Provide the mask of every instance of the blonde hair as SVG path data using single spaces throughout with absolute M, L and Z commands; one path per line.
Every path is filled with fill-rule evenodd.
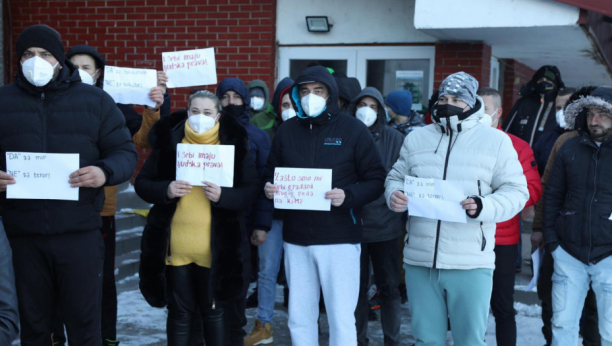
M 198 90 L 190 95 L 188 103 L 188 109 L 192 108 L 191 107 L 192 101 L 197 98 L 200 98 L 209 99 L 213 101 L 215 105 L 215 109 L 217 109 L 217 111 L 221 111 L 221 105 L 219 100 L 217 96 L 211 92 L 206 90 Z

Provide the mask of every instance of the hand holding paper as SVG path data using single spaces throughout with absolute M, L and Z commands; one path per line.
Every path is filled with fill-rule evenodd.
M 268 182 L 265 186 L 264 189 L 266 196 L 269 199 L 273 199 L 276 192 L 277 194 L 278 190 L 278 187 Z
M 74 172 L 69 176 L 70 178 L 69 182 L 72 188 L 79 187 L 84 187 L 97 188 L 102 186 L 106 181 L 106 177 L 102 169 L 96 166 L 89 166 L 80 169 Z
M 217 203 L 220 199 L 222 191 L 221 187 L 213 183 L 206 181 L 204 181 L 204 189 L 206 197 L 213 203 Z
M 15 178 L 11 175 L 3 171 L 0 171 L 0 192 L 6 191 L 7 189 L 7 185 L 11 185 L 16 183 Z
M 161 88 L 162 92 L 162 94 L 165 94 L 167 90 L 168 77 L 165 71 L 158 71 L 157 73 L 158 87 Z
M 325 195 L 325 199 L 327 199 L 331 200 L 331 204 L 336 207 L 338 207 L 342 205 L 345 199 L 345 195 L 344 190 L 335 188 L 331 191 L 328 191 Z
M 390 199 L 391 209 L 396 212 L 402 212 L 406 210 L 408 202 L 408 197 L 406 197 L 402 191 L 395 191 L 392 195 Z
M 160 108 L 163 103 L 164 99 L 164 93 L 160 87 L 154 87 L 149 94 L 150 99 L 154 102 L 155 102 L 155 106 L 154 109 L 156 110 Z M 149 106 L 144 106 L 147 107 Z
M 169 199 L 179 198 L 184 196 L 191 192 L 192 187 L 188 182 L 178 180 L 180 181 L 174 181 L 168 186 L 167 195 Z
M 460 203 L 464 210 L 470 215 L 475 215 L 477 211 L 477 206 L 476 201 L 472 198 L 468 198 Z

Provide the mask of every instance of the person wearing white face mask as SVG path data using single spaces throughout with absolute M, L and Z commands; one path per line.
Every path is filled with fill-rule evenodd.
M 117 186 L 109 186 L 104 189 L 105 200 L 103 209 L 101 213 L 103 225 L 101 229 L 105 245 L 105 258 L 103 274 L 102 308 L 102 334 L 104 346 L 112 346 L 119 343 L 116 339 L 117 307 L 117 295 L 114 277 L 115 267 L 116 229 L 115 215 L 117 211 Z M 149 149 L 148 134 L 152 127 L 160 118 L 161 107 L 167 108 L 166 112 L 169 113 L 169 96 L 166 92 L 167 75 L 162 71 L 158 71 L 158 86 L 151 89 L 149 96 L 156 104 L 155 108 L 145 107 L 145 111 L 142 116 L 129 104 L 116 104 L 123 114 L 134 143 L 137 147 Z M 82 83 L 102 88 L 103 84 L 103 75 L 106 61 L 102 55 L 92 47 L 87 45 L 78 45 L 72 47 L 65 56 L 77 67 Z M 56 321 L 57 325 L 54 329 L 54 341 L 59 346 L 65 343 L 64 329 L 59 316 Z
M 520 220 L 521 214 L 518 214 L 506 222 L 497 223 L 495 237 L 495 269 L 493 273 L 493 284 L 491 302 L 491 309 L 495 318 L 497 344 L 501 346 L 516 346 L 517 332 L 515 319 L 514 300 L 515 266 L 519 252 L 517 244 L 521 241 L 520 232 Z M 507 134 L 510 138 L 513 146 L 516 151 L 523 170 L 529 192 L 529 199 L 522 214 L 533 214 L 533 208 L 542 195 L 542 185 L 533 151 L 525 141 L 511 134 Z M 501 130 L 500 119 L 503 112 L 500 94 L 493 88 L 482 88 L 476 93 L 482 98 L 485 109 L 485 115 L 479 120 L 483 124 Z
M 286 94 L 284 91 L 293 84 L 293 80 L 287 77 L 282 80 L 277 85 L 271 101 L 267 107 L 258 112 L 251 118 L 250 123 L 265 131 L 268 135 L 271 143 L 273 141 L 275 133 L 282 122 L 286 120 L 289 116 L 288 112 L 283 113 L 287 108 L 279 108 L 279 103 L 281 100 L 279 97 L 280 93 Z M 267 94 L 267 88 L 266 84 L 259 80 L 255 80 L 248 85 L 251 94 L 263 90 L 266 96 Z M 267 102 L 265 97 L 258 100 L 264 100 L 264 107 Z M 257 97 L 252 96 L 251 101 L 253 102 Z
M 272 200 L 277 189 L 274 183 L 275 167 L 332 169 L 332 190 L 325 193 L 325 198 L 331 200 L 331 211 L 284 210 L 283 229 L 286 274 L 289 287 L 289 327 L 293 346 L 314 345 L 318 344 L 317 322 L 319 311 L 320 288 L 325 298 L 325 305 L 330 327 L 330 346 L 356 345 L 357 341 L 354 315 L 358 300 L 360 270 L 359 263 L 361 248 L 363 207 L 378 198 L 382 193 L 382 182 L 386 173 L 377 150 L 372 150 L 375 145 L 369 130 L 356 118 L 340 111 L 338 101 L 339 93 L 335 78 L 323 66 L 314 66 L 303 71 L 291 88 L 291 100 L 298 116 L 283 123 L 277 131 L 264 173 L 266 198 Z
M 360 346 L 368 344 L 367 333 L 370 308 L 368 298 L 370 260 L 372 262 L 376 286 L 378 290 L 379 302 L 381 306 L 381 321 L 386 346 L 400 345 L 401 301 L 400 293 L 398 289 L 400 268 L 400 250 L 398 244 L 402 235 L 402 215 L 392 212 L 385 204 L 384 194 L 363 208 L 362 220 L 363 224 L 363 240 L 361 246 L 360 273 L 360 286 L 359 301 L 355 312 L 357 327 L 357 339 Z M 394 163 L 398 160 L 404 137 L 402 133 L 386 124 L 385 104 L 382 96 L 376 88 L 366 87 L 348 106 L 348 114 L 353 114 L 367 126 L 374 139 L 377 150 L 381 157 L 386 173 L 390 171 Z
M 135 192 L 147 202 L 154 204 L 144 231 L 140 270 L 140 289 L 148 303 L 156 307 L 168 306 L 167 338 L 170 346 L 190 346 L 190 338 L 194 332 L 193 321 L 195 315 L 199 314 L 204 324 L 203 328 L 206 345 L 215 346 L 225 346 L 228 339 L 227 329 L 226 302 L 237 298 L 242 292 L 242 247 L 245 210 L 254 203 L 260 192 L 260 181 L 248 148 L 248 136 L 246 130 L 235 117 L 221 111 L 219 99 L 211 92 L 200 90 L 191 94 L 187 109 L 176 112 L 160 120 L 154 127 L 150 135 L 152 152 L 135 181 Z M 206 145 L 234 145 L 234 177 L 233 188 L 222 187 L 207 181 L 202 182 L 205 186 L 191 186 L 187 181 L 176 181 L 177 147 L 178 143 Z
M 252 80 L 247 86 L 249 93 L 250 101 L 251 99 L 249 114 L 250 119 L 263 112 L 267 112 L 273 115 L 273 108 L 270 102 L 270 93 L 269 89 L 267 85 L 264 81 L 260 80 Z
M 0 117 L 0 138 L 1 158 L 8 152 L 74 153 L 79 155 L 79 169 L 65 178 L 72 188 L 80 188 L 78 201 L 19 200 L 2 197 L 3 221 L 12 248 L 22 327 L 21 340 L 23 346 L 48 344 L 58 308 L 62 311 L 67 333 L 71 344 L 98 346 L 101 342 L 101 299 L 104 244 L 99 231 L 102 225 L 100 213 L 104 200 L 103 186 L 117 185 L 130 179 L 138 158 L 123 116 L 110 96 L 102 90 L 82 83 L 76 68 L 66 57 L 59 33 L 46 25 L 36 25 L 25 29 L 18 37 L 16 51 L 21 67 L 18 71 L 15 83 L 3 86 L 0 101 L 4 113 Z M 7 166 L 5 159 L 0 159 L 0 191 L 5 192 L 7 184 L 24 184 L 23 176 L 5 174 Z

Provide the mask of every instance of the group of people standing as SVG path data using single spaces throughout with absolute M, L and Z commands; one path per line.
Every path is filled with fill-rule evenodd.
M 402 293 L 405 289 L 412 319 L 411 330 L 417 345 L 445 345 L 449 329 L 457 345 L 483 345 L 490 308 L 495 318 L 498 345 L 516 345 L 517 333 L 513 296 L 522 219 L 535 212 L 533 246 L 547 249 L 537 292 L 542 300 L 545 339 L 551 345 L 576 345 L 582 307 L 588 320 L 581 332 L 586 345 L 612 345 L 612 191 L 605 174 L 611 167 L 612 89 L 606 87 L 566 88 L 555 66 L 542 66 L 521 92 L 521 97 L 502 124 L 502 96 L 492 88 L 480 88 L 475 77 L 460 71 L 445 78 L 432 98 L 425 118 L 412 110 L 412 93 L 400 90 L 383 97 L 380 91 L 321 66 L 308 67 L 295 80 L 283 78 L 272 94 L 264 82 L 225 78 L 213 93 L 202 88 L 191 91 L 186 109 L 171 111 L 172 101 L 166 88 L 167 76 L 159 71 L 158 84 L 149 95 L 155 106 L 145 108 L 142 117 L 131 106 L 117 104 L 101 89 L 105 60 L 92 46 L 74 46 L 66 55 L 59 33 L 45 25 L 26 28 L 16 41 L 19 67 L 15 82 L 0 89 L 0 192 L 20 179 L 6 173 L 5 152 L 80 153 L 80 169 L 65 179 L 79 189 L 79 201 L 11 200 L 0 194 L 4 228 L 0 240 L 3 257 L 0 267 L 0 345 L 10 344 L 21 327 L 21 345 L 93 345 L 116 346 L 117 295 L 114 280 L 116 185 L 129 180 L 137 164 L 136 146 L 152 150 L 135 181 L 136 194 L 152 205 L 142 237 L 139 289 L 150 306 L 169 309 L 166 328 L 168 345 L 260 345 L 273 343 L 273 320 L 277 278 L 283 261 L 288 290 L 289 327 L 293 346 L 318 345 L 319 301 L 323 301 L 330 328 L 330 345 L 368 345 L 369 284 L 376 285 L 385 345 L 400 345 Z M 332 188 L 324 194 L 331 204 L 331 211 L 274 210 L 275 168 L 332 169 Z M 235 162 L 231 189 L 204 180 L 201 187 L 176 179 L 177 144 L 233 145 Z M 413 216 L 403 186 L 407 176 L 449 181 L 463 193 L 466 224 Z M 247 294 L 253 267 L 257 273 L 257 319 L 251 333 L 245 333 Z

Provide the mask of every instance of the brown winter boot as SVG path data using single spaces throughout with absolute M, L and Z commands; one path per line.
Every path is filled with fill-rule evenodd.
M 265 345 L 273 343 L 272 326 L 269 322 L 262 326 L 261 320 L 256 320 L 255 325 L 252 331 L 248 336 L 244 338 L 244 346 L 250 346 Z

